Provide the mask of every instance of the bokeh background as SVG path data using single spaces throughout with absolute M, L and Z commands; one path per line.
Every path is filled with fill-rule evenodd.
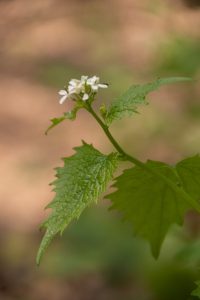
M 50 118 L 59 116 L 70 108 L 70 103 L 59 105 L 57 91 L 63 87 L 71 77 L 78 78 L 82 75 L 99 75 L 103 82 L 110 83 L 109 89 L 100 92 L 96 107 L 98 108 L 102 100 L 106 103 L 117 96 L 131 84 L 150 81 L 158 77 L 167 76 L 189 76 L 194 78 L 194 82 L 165 87 L 150 95 L 150 105 L 141 109 L 141 115 L 112 124 L 111 131 L 126 150 L 144 160 L 148 158 L 172 163 L 182 158 L 199 152 L 200 142 L 200 84 L 200 0 L 37 0 L 0 0 L 0 6 L 0 97 L 1 101 L 0 132 L 1 147 L 0 222 L 0 299 L 5 300 L 94 300 L 166 300 L 182 300 L 195 299 L 190 294 L 195 285 L 194 281 L 199 277 L 200 255 L 200 218 L 192 213 L 187 215 L 183 230 L 177 227 L 172 228 L 164 244 L 158 261 L 153 260 L 147 243 L 133 237 L 130 226 L 121 222 L 119 215 L 108 211 L 109 204 L 108 200 L 101 201 L 98 206 L 89 209 L 75 222 L 69 226 L 62 239 L 59 238 L 51 245 L 39 269 L 35 264 L 35 255 L 42 235 L 39 231 L 39 225 L 48 213 L 44 208 L 53 196 L 48 183 L 52 181 L 54 174 L 53 168 L 62 164 L 60 157 L 71 155 L 73 147 L 80 145 L 81 138 L 98 148 L 106 154 L 113 149 L 100 129 L 86 112 L 80 112 L 75 122 L 68 121 L 56 128 L 46 137 L 43 133 L 48 126 Z

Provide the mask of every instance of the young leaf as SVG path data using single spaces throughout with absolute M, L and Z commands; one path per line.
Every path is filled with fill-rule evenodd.
M 117 167 L 118 157 L 117 159 L 118 154 L 112 153 L 108 156 L 102 154 L 91 145 L 84 143 L 81 147 L 75 148 L 76 152 L 74 155 L 68 158 L 64 158 L 64 167 L 57 168 L 56 180 L 52 184 L 54 185 L 55 197 L 52 202 L 48 206 L 48 208 L 52 208 L 52 212 L 48 219 L 41 226 L 47 229 L 40 246 L 37 257 L 37 263 L 38 265 L 43 254 L 51 241 L 58 232 L 62 233 L 65 228 L 73 219 L 78 218 L 84 209 L 93 202 L 96 202 L 99 196 L 105 189 L 108 182 L 112 179 L 113 173 Z
M 52 124 L 49 126 L 45 132 L 46 136 L 50 130 L 65 120 L 75 120 L 77 112 L 80 108 L 81 107 L 75 107 L 74 109 L 68 112 L 65 112 L 62 117 L 54 118 L 50 120 Z
M 108 126 L 115 120 L 120 119 L 125 116 L 128 115 L 132 115 L 133 113 L 137 113 L 137 109 L 139 105 L 149 104 L 147 103 L 146 98 L 147 94 L 158 89 L 161 86 L 167 84 L 178 82 L 191 80 L 190 78 L 180 77 L 170 77 L 172 78 L 167 78 L 155 80 L 154 82 L 141 85 L 134 85 L 129 88 L 126 92 L 122 94 L 119 98 L 112 102 L 105 116 L 105 121 Z
M 185 166 L 184 173 L 180 169 L 180 165 L 182 168 L 187 164 L 184 161 L 178 164 L 179 171 L 172 167 L 160 162 L 148 161 L 146 164 L 148 171 L 137 167 L 132 168 L 124 171 L 122 175 L 118 177 L 114 186 L 119 189 L 115 192 L 107 196 L 112 202 L 112 208 L 116 208 L 123 213 L 125 219 L 132 224 L 135 234 L 147 239 L 150 243 L 152 252 L 154 257 L 158 257 L 161 245 L 170 226 L 175 223 L 181 225 L 186 211 L 193 209 L 195 207 L 186 200 L 181 191 L 185 189 L 189 194 L 194 185 L 190 187 L 191 181 L 187 178 L 192 175 L 191 172 L 186 175 L 187 171 Z M 192 196 L 195 196 L 194 201 L 197 202 L 197 193 L 191 193 Z M 175 189 L 167 182 L 169 180 L 175 184 Z M 181 172 L 182 174 L 181 178 L 177 175 Z M 168 179 L 167 180 L 163 180 L 163 176 Z M 183 180 L 183 176 L 188 179 Z M 200 163 L 198 169 L 200 172 Z M 200 197 L 200 188 L 198 194 Z M 158 172 L 161 176 L 157 176 Z

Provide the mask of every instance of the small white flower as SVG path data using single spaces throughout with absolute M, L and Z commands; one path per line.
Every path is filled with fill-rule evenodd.
M 95 93 L 97 92 L 99 88 L 106 88 L 109 86 L 106 84 L 101 84 L 100 81 L 99 77 L 95 76 L 88 78 L 88 76 L 86 76 L 82 75 L 80 80 L 76 79 L 71 79 L 66 90 L 61 90 L 60 89 L 59 94 L 61 97 L 59 102 L 62 104 L 64 103 L 66 99 L 71 98 L 74 100 L 78 99 L 82 99 L 83 101 L 87 101 L 92 95 L 94 98 Z
M 87 77 L 82 75 L 81 80 L 73 79 L 69 81 L 68 91 L 71 93 L 78 94 L 80 94 L 82 91 L 84 94 L 85 90 L 85 84 Z
M 59 103 L 62 104 L 63 104 L 68 97 L 68 94 L 66 90 L 61 90 L 57 93 L 61 96 Z
M 87 84 L 90 85 L 92 90 L 94 91 L 98 91 L 99 88 L 106 88 L 109 86 L 106 84 L 101 84 L 100 82 L 100 78 L 96 76 L 94 76 L 92 77 L 87 80 Z

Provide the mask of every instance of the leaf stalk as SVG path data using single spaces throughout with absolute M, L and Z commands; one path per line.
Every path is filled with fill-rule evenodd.
M 123 158 L 124 160 L 129 161 L 135 165 L 150 173 L 155 175 L 160 178 L 169 186 L 176 192 L 186 200 L 193 208 L 199 212 L 200 212 L 200 204 L 188 194 L 185 191 L 180 184 L 180 183 L 177 182 L 177 184 L 172 181 L 162 174 L 150 168 L 144 163 L 136 158 L 130 155 L 124 151 L 115 139 L 110 132 L 108 127 L 101 119 L 96 113 L 90 104 L 88 103 L 85 107 L 87 111 L 91 114 L 101 127 L 111 143 L 118 152 Z

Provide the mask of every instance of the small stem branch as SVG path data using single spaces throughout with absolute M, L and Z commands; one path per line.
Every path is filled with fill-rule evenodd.
M 91 106 L 89 106 L 87 110 L 91 113 L 96 120 L 102 128 L 108 138 L 118 152 L 124 156 L 126 156 L 126 153 L 124 151 L 113 137 L 110 132 L 108 128 L 99 117 L 95 112 Z
M 89 103 L 86 107 L 86 108 L 90 114 L 94 117 L 101 127 L 112 144 L 121 156 L 122 156 L 124 160 L 129 161 L 146 171 L 151 173 L 151 174 L 155 175 L 161 179 L 176 192 L 181 196 L 195 209 L 200 212 L 200 206 L 190 195 L 185 192 L 183 188 L 177 185 L 172 181 L 165 176 L 153 169 L 136 158 L 130 155 L 125 152 L 114 138 L 110 132 L 107 125 L 102 121 L 93 109 Z

